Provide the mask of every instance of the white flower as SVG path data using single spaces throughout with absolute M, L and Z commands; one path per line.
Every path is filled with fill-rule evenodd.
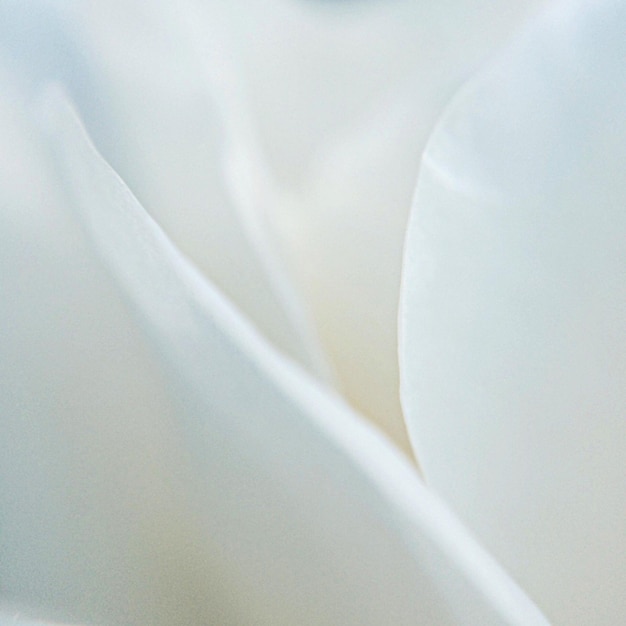
M 404 404 L 417 451 L 427 477 L 558 624 L 619 624 L 626 613 L 626 384 L 626 172 L 626 4 L 622 2 L 558 2 L 490 67 L 462 90 L 445 113 L 429 143 L 420 172 L 414 217 L 409 229 L 404 281 L 402 362 Z
M 22 614 L 71 622 L 109 625 L 270 624 L 547 624 L 544 617 L 424 484 L 398 447 L 408 449 L 398 394 L 396 315 L 406 214 L 425 140 L 451 94 L 539 3 L 456 1 L 445 7 L 423 2 L 204 1 L 164 2 L 10 1 L 0 3 L 0 539 L 0 624 L 22 624 Z M 617 125 L 624 86 L 608 87 L 621 42 L 599 45 L 598 14 L 615 18 L 614 33 L 626 20 L 607 2 L 595 13 L 577 5 L 536 23 L 527 36 L 455 100 L 429 144 L 419 181 L 416 213 L 409 230 L 403 292 L 403 402 L 420 461 L 435 486 L 558 623 L 614 623 L 620 613 L 618 592 L 599 593 L 601 575 L 624 576 L 623 533 L 609 498 L 621 503 L 617 467 L 624 439 L 615 415 L 620 392 L 601 398 L 608 362 L 591 361 L 599 387 L 582 386 L 583 365 L 535 396 L 537 365 L 498 339 L 517 342 L 531 354 L 563 306 L 562 292 L 527 283 L 537 308 L 529 308 L 523 341 L 507 315 L 521 294 L 506 278 L 537 261 L 560 286 L 563 259 L 576 248 L 579 225 L 593 234 L 589 255 L 592 282 L 603 267 L 615 319 L 605 319 L 604 300 L 585 313 L 586 324 L 602 318 L 619 354 L 617 262 L 623 256 L 618 235 L 610 241 L 581 217 L 590 196 L 609 204 L 624 198 L 620 185 L 603 185 L 617 175 L 624 133 L 611 136 L 601 128 L 608 111 Z M 607 401 L 602 437 L 616 441 L 590 475 L 602 487 L 572 501 L 573 471 L 590 430 L 584 414 L 566 431 L 568 387 L 577 384 L 584 402 Z M 538 233 L 527 204 L 557 230 L 566 198 L 560 190 L 573 190 L 579 220 L 559 240 L 563 256 L 537 256 L 552 239 L 524 248 Z M 494 220 L 495 248 L 483 243 L 473 223 L 457 218 L 475 207 L 486 221 L 493 207 L 510 206 L 510 224 Z M 593 541 L 579 563 L 563 551 L 597 527 L 615 554 Z M 559 102 L 568 95 L 581 115 L 561 118 Z M 594 147 L 577 170 L 566 168 L 582 152 L 581 136 Z M 565 358 L 582 364 L 604 337 Z M 520 130 L 509 130 L 504 101 L 517 112 Z M 508 462 L 513 435 L 527 457 Z M 545 80 L 539 49 L 560 80 Z M 455 303 L 475 319 L 469 336 Z M 576 123 L 583 118 L 599 121 L 587 136 Z M 544 400 L 538 419 L 520 419 Z M 554 364 L 568 352 L 553 344 Z M 493 369 L 501 354 L 508 371 Z M 560 180 L 562 171 L 586 175 Z M 392 444 L 362 414 L 383 428 Z M 529 424 L 540 430 L 524 439 Z

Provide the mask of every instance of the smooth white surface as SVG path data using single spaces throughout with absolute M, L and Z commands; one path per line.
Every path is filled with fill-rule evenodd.
M 396 450 L 338 400 L 277 352 L 223 296 L 184 258 L 91 145 L 58 88 L 48 89 L 31 108 L 4 79 L 0 97 L 1 144 L 12 146 L 14 171 L 1 168 L 2 215 L 0 271 L 2 284 L 0 350 L 0 405 L 3 416 L 0 437 L 0 566 L 3 600 L 32 607 L 54 619 L 123 625 L 292 624 L 546 624 L 538 612 L 424 487 Z M 33 111 L 45 133 L 43 138 L 28 111 Z
M 419 159 L 429 132 L 454 89 L 544 0 L 511 0 L 487 3 L 482 0 L 455 0 L 443 4 L 424 0 L 330 2 L 311 0 L 243 0 L 237 3 L 208 0 L 155 1 L 7 0 L 0 8 L 0 40 L 31 90 L 49 79 L 59 80 L 72 96 L 98 148 L 177 245 L 231 298 L 275 345 L 327 381 L 334 383 L 351 403 L 379 425 L 405 450 L 409 448 L 399 402 L 397 352 L 397 318 L 402 245 Z
M 240 3 L 202 2 L 213 18 L 214 30 L 228 34 L 227 47 L 245 96 L 243 101 L 268 165 L 282 193 L 271 205 L 269 214 L 281 233 L 288 265 L 313 314 L 325 350 L 336 370 L 342 392 L 358 410 L 373 419 L 401 446 L 409 447 L 399 404 L 397 352 L 397 317 L 403 240 L 420 157 L 428 135 L 442 109 L 457 87 L 543 2 L 523 0 L 488 2 L 481 0 L 406 0 L 339 2 L 275 0 L 245 0 Z
M 243 0 L 237 3 L 208 0 L 155 1 L 8 0 L 0 6 L 0 43 L 29 90 L 51 79 L 61 82 L 72 96 L 98 149 L 121 175 L 145 207 L 174 241 L 277 347 L 338 388 L 351 403 L 379 425 L 406 451 L 409 447 L 399 402 L 396 327 L 402 243 L 420 156 L 427 136 L 446 101 L 458 86 L 543 0 L 510 0 L 487 4 L 482 0 L 455 0 L 444 4 L 423 0 L 332 2 L 309 0 Z
M 200 23 L 201 32 L 210 39 L 208 55 L 193 43 L 191 3 L 172 4 L 161 0 L 147 3 L 128 0 L 85 2 L 78 0 L 9 0 L 0 6 L 0 55 L 14 67 L 25 90 L 35 91 L 50 80 L 61 82 L 74 99 L 98 148 L 122 175 L 146 208 L 185 253 L 231 298 L 275 345 L 325 379 L 330 373 L 304 311 L 280 261 L 270 227 L 264 215 L 265 198 L 257 179 L 265 180 L 260 162 L 244 153 L 246 170 L 232 172 L 231 155 L 241 142 L 238 133 L 247 137 L 245 128 L 230 124 L 231 86 L 216 80 L 214 74 L 228 71 L 219 48 Z
M 429 142 L 422 165 L 407 242 L 403 286 L 401 355 L 403 400 L 411 435 L 428 483 L 443 496 L 558 624 L 619 624 L 626 613 L 626 187 L 626 6 L 623 2 L 595 1 L 558 3 L 486 71 L 466 86 L 452 103 Z

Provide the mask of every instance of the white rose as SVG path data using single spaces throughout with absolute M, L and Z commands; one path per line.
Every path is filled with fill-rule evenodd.
M 408 450 L 398 396 L 395 317 L 406 214 L 425 139 L 450 95 L 533 8 L 533 4 L 458 2 L 447 8 L 412 2 L 369 3 L 245 2 L 230 7 L 218 3 L 54 2 L 41 0 L 0 4 L 0 184 L 1 384 L 0 483 L 0 599 L 12 624 L 25 612 L 51 619 L 100 624 L 545 624 L 544 617 L 423 484 L 397 446 Z M 561 582 L 562 543 L 547 532 L 539 555 L 533 543 L 536 510 L 547 496 L 514 500 L 526 464 L 499 467 L 502 454 L 486 454 L 482 432 L 497 446 L 501 430 L 485 432 L 475 420 L 480 394 L 471 395 L 472 371 L 465 372 L 464 455 L 457 458 L 457 440 L 447 427 L 458 395 L 449 393 L 450 377 L 425 390 L 431 372 L 456 363 L 421 357 L 424 341 L 419 268 L 428 266 L 413 243 L 424 236 L 419 211 L 430 176 L 427 160 L 418 189 L 418 211 L 409 234 L 404 287 L 403 396 L 420 461 L 446 497 L 556 620 L 582 623 L 619 615 L 615 596 L 593 594 L 600 582 L 585 580 L 589 561 L 577 562 Z M 572 485 L 545 456 L 552 440 L 548 437 L 530 451 L 557 477 L 547 483 L 548 497 Z M 443 141 L 448 115 L 428 148 L 440 158 L 475 159 Z M 523 46 L 509 80 L 523 89 L 528 79 Z M 591 591 L 589 603 L 562 604 L 568 589 Z M 457 465 L 468 458 L 480 471 L 474 485 Z M 531 115 L 520 139 L 540 141 Z M 548 525 L 552 534 L 572 528 L 570 516 Z M 579 443 L 581 435 L 563 433 L 566 452 Z M 497 81 L 493 109 L 483 107 L 497 129 Z M 429 338 L 435 349 L 457 326 Z M 353 409 L 381 425 L 396 446 Z M 516 430 L 517 409 L 501 417 Z M 590 513 L 579 529 L 595 528 Z M 604 493 L 616 495 L 614 479 Z
M 462 90 L 444 114 L 425 151 L 407 243 L 402 308 L 402 347 L 403 397 L 407 418 L 424 474 L 554 621 L 560 624 L 620 624 L 626 613 L 626 177 L 626 2 L 594 1 L 558 2 L 495 62 Z

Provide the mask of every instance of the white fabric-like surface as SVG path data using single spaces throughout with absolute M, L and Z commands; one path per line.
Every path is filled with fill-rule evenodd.
M 62 95 L 55 89 L 43 95 L 35 108 L 49 139 L 42 137 L 25 104 L 4 79 L 0 102 L 2 144 L 13 147 L 13 171 L 2 170 L 3 220 L 0 266 L 4 295 L 0 307 L 5 330 L 0 336 L 2 425 L 0 459 L 0 555 L 3 601 L 32 607 L 52 618 L 108 624 L 343 624 L 545 624 L 545 620 L 424 487 L 395 450 L 348 409 L 272 348 L 175 248 L 87 140 Z
M 486 71 L 468 85 L 453 102 L 430 141 L 423 161 L 406 248 L 402 316 L 402 390 L 410 431 L 426 477 L 558 624 L 620 624 L 626 611 L 626 384 L 626 173 L 626 5 L 622 2 L 592 0 L 558 3 Z
M 323 347 L 336 371 L 340 389 L 353 405 L 380 425 L 400 445 L 408 448 L 398 392 L 397 321 L 403 239 L 421 154 L 428 135 L 447 100 L 457 88 L 543 1 L 539 0 L 455 0 L 448 2 L 409 0 L 332 2 L 277 0 L 245 0 L 239 4 L 203 1 L 215 30 L 226 33 L 227 54 L 232 58 L 244 97 L 244 108 L 280 192 L 268 211 L 281 236 L 288 265 L 314 317 Z
M 35 91 L 49 80 L 59 81 L 73 97 L 98 148 L 122 175 L 151 214 L 188 256 L 243 310 L 256 326 L 280 349 L 324 378 L 329 378 L 329 371 L 306 316 L 283 268 L 264 211 L 267 193 L 257 179 L 265 180 L 262 163 L 247 152 L 241 156 L 247 168 L 240 172 L 230 161 L 243 139 L 234 136 L 228 117 L 233 98 L 229 83 L 219 82 L 213 74 L 227 71 L 222 53 L 209 32 L 201 31 L 209 41 L 209 54 L 195 46 L 190 27 L 194 14 L 184 1 L 177 5 L 161 0 L 148 3 L 125 0 L 86 3 L 79 0 L 9 0 L 0 7 L 0 54 L 13 65 L 25 89 Z M 246 127 L 236 129 L 247 141 Z
M 399 403 L 396 326 L 402 242 L 419 159 L 427 134 L 452 91 L 542 0 L 510 1 L 486 4 L 480 0 L 456 0 L 443 6 L 428 1 L 396 0 L 389 2 L 319 2 L 307 0 L 246 0 L 236 3 L 206 0 L 157 1 L 7 0 L 0 8 L 0 43 L 28 89 L 36 89 L 47 80 L 59 80 L 72 96 L 96 145 L 164 230 L 277 347 L 338 388 L 351 403 L 379 425 L 405 450 L 409 448 Z

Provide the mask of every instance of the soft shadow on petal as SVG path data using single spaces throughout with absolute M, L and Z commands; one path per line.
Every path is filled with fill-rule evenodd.
M 99 2 L 27 0 L 6 2 L 0 8 L 0 38 L 2 54 L 13 66 L 25 90 L 37 90 L 48 80 L 60 81 L 72 95 L 98 148 L 120 172 L 146 208 L 187 255 L 241 307 L 263 333 L 280 348 L 323 378 L 330 378 L 329 370 L 303 308 L 285 273 L 272 238 L 272 230 L 262 211 L 263 197 L 257 198 L 258 184 L 243 198 L 241 191 L 249 187 L 250 171 L 230 172 L 229 158 L 238 128 L 228 122 L 220 89 L 208 72 L 227 72 L 216 46 L 206 57 L 193 45 L 189 22 L 194 14 L 185 3 L 116 1 Z M 252 160 L 251 173 L 256 174 Z
M 170 242 L 113 171 L 93 149 L 63 96 L 52 90 L 41 106 L 64 180 L 73 197 L 76 214 L 96 248 L 104 266 L 123 293 L 171 382 L 166 388 L 178 402 L 177 425 L 189 451 L 194 477 L 189 483 L 190 512 L 206 535 L 199 543 L 205 566 L 197 572 L 197 588 L 202 588 L 218 562 L 230 578 L 222 580 L 233 601 L 232 608 L 256 624 L 477 624 L 547 624 L 542 616 L 488 556 L 471 539 L 422 483 L 397 450 L 293 363 L 276 352 Z
M 34 615 L 63 621 L 113 625 L 246 623 L 246 619 L 235 619 L 223 581 L 228 578 L 216 557 L 210 571 L 204 571 L 206 535 L 190 509 L 187 486 L 193 478 L 176 424 L 179 408 L 170 398 L 166 382 L 120 298 L 71 213 L 71 203 L 60 185 L 54 161 L 27 113 L 26 103 L 13 92 L 10 81 L 0 73 L 0 288 L 0 486 L 0 601 Z M 198 586 L 198 571 L 203 571 L 202 585 Z
M 378 423 L 401 447 L 409 448 L 399 403 L 396 324 L 403 239 L 420 156 L 427 136 L 440 111 L 459 84 L 541 2 L 461 0 L 446 3 L 409 0 L 385 2 L 326 2 L 278 0 L 249 0 L 238 4 L 203 2 L 213 19 L 209 23 L 224 36 L 252 124 L 280 192 L 268 211 L 280 231 L 290 269 L 311 307 L 322 342 L 336 369 L 342 392 L 355 407 Z
M 626 612 L 626 510 L 624 459 L 626 455 L 626 290 L 625 285 L 626 243 L 626 117 L 626 7 L 620 2 L 577 1 L 557 4 L 490 67 L 463 89 L 444 116 L 425 151 L 407 243 L 403 284 L 402 346 L 403 400 L 413 440 L 428 482 L 445 497 L 557 623 L 580 624 L 619 624 Z

